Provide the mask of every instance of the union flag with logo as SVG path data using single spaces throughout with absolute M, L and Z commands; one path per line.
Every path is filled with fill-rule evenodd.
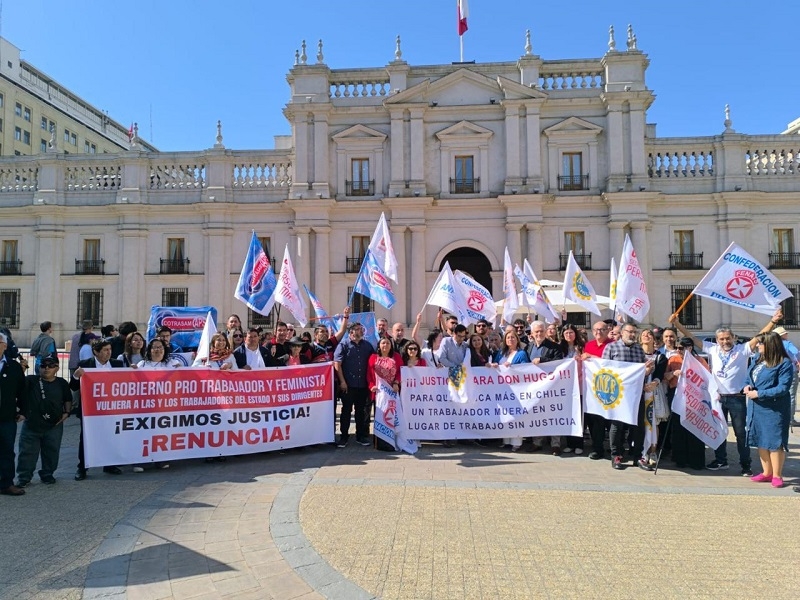
M 772 315 L 783 300 L 793 296 L 777 277 L 736 243 L 732 242 L 721 256 L 694 289 L 692 294 L 766 315 Z

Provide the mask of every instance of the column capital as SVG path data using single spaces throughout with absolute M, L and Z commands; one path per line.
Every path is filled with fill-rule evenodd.
M 413 226 L 409 226 L 409 228 L 412 232 L 413 233 L 423 233 L 426 231 L 427 227 L 426 225 L 411 225 Z
M 390 225 L 389 228 L 391 233 L 398 233 L 400 234 L 404 233 L 408 226 L 404 225 Z
M 537 222 L 530 222 L 525 224 L 525 228 L 530 232 L 539 232 L 543 229 L 544 225 L 543 223 Z
M 290 229 L 290 234 L 295 235 L 308 235 L 312 229 L 309 227 L 299 226 L 295 226 Z
M 521 230 L 525 224 L 521 223 L 506 223 L 505 225 L 505 229 L 510 232 L 515 231 L 521 231 Z
M 331 230 L 333 229 L 329 226 L 313 226 L 312 228 L 315 233 L 320 234 L 326 234 L 324 235 L 330 234 Z

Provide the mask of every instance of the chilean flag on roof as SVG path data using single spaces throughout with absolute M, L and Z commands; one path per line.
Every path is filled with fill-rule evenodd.
M 468 24 L 467 22 L 469 14 L 468 1 L 466 0 L 457 0 L 457 4 L 458 22 L 457 26 L 458 30 L 458 35 L 461 36 L 468 30 Z

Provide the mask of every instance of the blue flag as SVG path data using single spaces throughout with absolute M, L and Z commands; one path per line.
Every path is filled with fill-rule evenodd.
M 250 245 L 240 276 L 234 296 L 254 311 L 265 316 L 269 315 L 275 301 L 274 293 L 277 286 L 277 282 L 273 268 L 254 231 Z
M 357 292 L 374 300 L 385 307 L 390 308 L 395 304 L 396 300 L 391 286 L 391 282 L 371 251 L 368 249 L 364 258 L 357 278 L 353 289 L 353 293 Z

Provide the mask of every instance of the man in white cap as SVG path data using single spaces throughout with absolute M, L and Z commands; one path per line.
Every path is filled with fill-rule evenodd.
M 790 410 L 791 420 L 791 424 L 794 428 L 800 426 L 800 422 L 795 419 L 796 403 L 796 397 L 798 386 L 798 373 L 800 369 L 800 350 L 794 345 L 792 341 L 788 339 L 788 333 L 784 327 L 780 326 L 772 330 L 781 337 L 785 349 L 792 362 L 794 369 L 794 375 L 792 385 L 790 392 L 791 400 L 791 406 Z

